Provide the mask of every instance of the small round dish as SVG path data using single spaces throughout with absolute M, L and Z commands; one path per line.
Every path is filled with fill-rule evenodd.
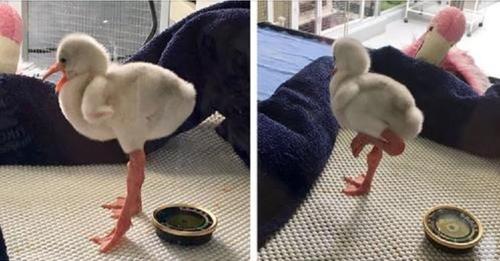
M 168 242 L 183 245 L 199 245 L 208 242 L 212 237 L 217 225 L 217 219 L 212 213 L 204 209 L 185 204 L 174 204 L 170 205 L 166 205 L 158 208 L 153 212 L 153 225 L 155 226 L 157 235 L 162 239 Z
M 439 205 L 429 210 L 425 215 L 423 221 L 424 231 L 427 238 L 436 246 L 446 251 L 456 253 L 464 252 L 472 250 L 480 241 L 484 233 L 483 227 L 478 219 L 466 210 L 455 206 L 447 205 Z

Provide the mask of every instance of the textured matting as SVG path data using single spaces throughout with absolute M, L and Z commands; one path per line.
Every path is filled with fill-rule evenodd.
M 375 177 L 372 190 L 367 197 L 348 197 L 341 193 L 345 183 L 342 176 L 356 176 L 366 170 L 366 157 L 369 147 L 365 148 L 364 153 L 357 159 L 352 156 L 349 144 L 355 133 L 341 130 L 331 158 L 307 198 L 286 226 L 275 235 L 259 253 L 260 260 L 500 260 L 500 161 L 485 159 L 439 145 L 431 141 L 421 138 L 408 142 L 405 153 L 401 156 L 393 157 L 385 155 Z M 422 218 L 427 209 L 439 204 L 453 204 L 470 210 L 482 223 L 485 229 L 485 235 L 479 246 L 472 252 L 458 255 L 448 254 L 437 249 L 425 238 L 422 228 Z
M 108 254 L 100 254 L 97 245 L 88 240 L 92 236 L 105 233 L 114 227 L 115 222 L 108 211 L 99 206 L 108 202 L 125 193 L 126 173 L 126 164 L 67 167 L 26 167 L 12 166 L 0 167 L 0 224 L 4 233 L 9 255 L 12 260 L 244 260 L 249 258 L 249 171 L 230 146 L 215 133 L 214 128 L 221 118 L 212 117 L 196 128 L 171 139 L 163 148 L 147 157 L 146 178 L 143 188 L 143 213 L 133 219 L 133 225 L 118 248 Z M 162 205 L 171 203 L 189 203 L 209 209 L 219 218 L 219 225 L 212 240 L 204 246 L 186 247 L 165 243 L 158 238 L 150 221 L 153 210 Z

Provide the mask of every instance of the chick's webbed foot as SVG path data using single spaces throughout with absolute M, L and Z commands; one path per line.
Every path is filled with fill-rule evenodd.
M 363 175 L 365 174 L 358 176 L 354 178 L 350 177 L 344 177 L 345 182 L 349 184 L 347 185 L 351 185 L 353 186 L 358 187 L 362 185 L 364 180 L 366 176 L 367 175 Z
M 366 175 L 361 175 L 354 178 L 346 177 L 344 179 L 347 184 L 346 188 L 343 189 L 342 192 L 347 195 L 352 196 L 358 196 L 366 194 L 370 191 L 371 186 L 372 185 L 367 182 L 365 182 L 366 178 Z
M 111 203 L 103 204 L 102 207 L 111 211 L 111 217 L 116 219 L 119 218 L 123 210 L 125 203 L 126 197 L 118 197 L 115 201 Z M 140 197 L 133 200 L 131 200 L 130 209 L 129 211 L 132 216 L 134 216 L 138 214 L 142 211 L 142 205 Z
M 117 245 L 130 227 L 132 223 L 131 222 L 131 217 L 126 217 L 125 215 L 121 215 L 117 223 L 115 228 L 105 236 L 98 236 L 91 238 L 92 241 L 100 245 L 100 252 L 108 252 Z

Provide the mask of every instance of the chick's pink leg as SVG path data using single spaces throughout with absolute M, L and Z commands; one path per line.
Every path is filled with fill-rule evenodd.
M 347 187 L 342 191 L 346 194 L 352 196 L 356 196 L 365 194 L 369 192 L 376 170 L 382 158 L 382 151 L 378 146 L 373 146 L 372 151 L 367 155 L 368 169 L 365 175 L 361 175 L 353 179 L 353 178 L 346 177 L 345 180 L 347 183 Z
M 383 151 L 392 156 L 399 155 L 405 150 L 405 144 L 402 138 L 387 128 L 381 135 L 383 140 L 372 137 L 363 133 L 359 133 L 353 140 L 351 144 L 352 153 L 356 157 L 358 157 L 360 153 L 366 145 L 371 144 L 374 146 L 372 150 L 367 156 L 368 168 L 366 175 L 362 175 L 355 178 L 346 177 L 345 180 L 348 183 L 346 188 L 342 191 L 347 195 L 356 196 L 365 194 L 369 192 L 374 175 L 382 157 Z
M 100 249 L 102 252 L 106 252 L 110 250 L 119 243 L 119 242 L 131 225 L 131 218 L 133 216 L 141 211 L 141 189 L 144 179 L 145 155 L 143 150 L 138 150 L 129 154 L 130 158 L 128 165 L 127 188 L 127 195 L 124 199 L 123 197 L 117 199 L 115 203 L 104 205 L 104 207 L 112 209 L 114 212 L 114 216 L 118 219 L 115 228 L 105 236 L 101 237 L 95 237 L 90 240 L 100 245 Z

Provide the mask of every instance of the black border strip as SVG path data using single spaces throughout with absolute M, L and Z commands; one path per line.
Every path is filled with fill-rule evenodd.
M 268 28 L 276 31 L 283 32 L 287 32 L 287 33 L 295 36 L 299 36 L 312 39 L 317 40 L 321 42 L 328 43 L 329 45 L 333 44 L 334 40 L 334 39 L 321 36 L 306 32 L 296 30 L 279 26 L 272 24 L 268 22 L 261 22 L 257 25 L 261 28 Z

